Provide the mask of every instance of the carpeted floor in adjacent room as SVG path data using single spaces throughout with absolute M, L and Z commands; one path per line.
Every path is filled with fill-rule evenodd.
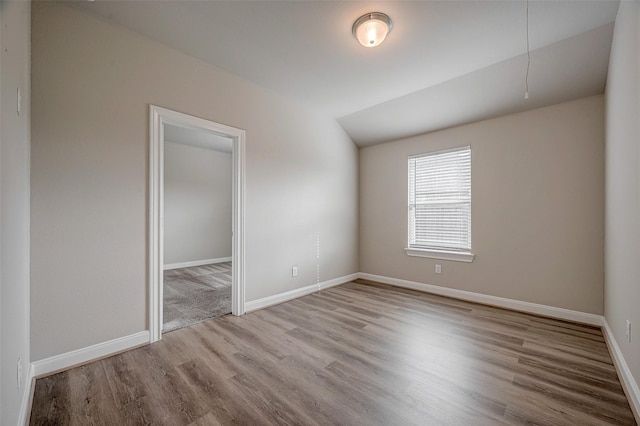
M 231 262 L 224 262 L 208 265 L 168 270 L 164 271 L 164 320 L 163 329 L 164 333 L 227 314 L 231 312 Z

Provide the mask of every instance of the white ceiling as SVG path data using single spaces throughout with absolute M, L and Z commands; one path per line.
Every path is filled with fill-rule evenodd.
M 284 95 L 324 111 L 337 119 L 358 145 L 364 146 L 508 113 L 539 107 L 604 92 L 613 25 L 618 7 L 618 0 L 529 1 L 529 12 L 531 57 L 530 100 L 523 100 L 526 63 L 526 3 L 522 1 L 392 1 L 388 2 L 298 1 L 106 1 L 74 2 L 74 6 L 159 41 Z M 395 27 L 382 46 L 371 49 L 362 48 L 350 33 L 353 20 L 370 11 L 384 12 L 392 18 Z

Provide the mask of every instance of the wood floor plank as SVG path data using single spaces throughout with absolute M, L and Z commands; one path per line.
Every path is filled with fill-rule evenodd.
M 256 424 L 260 419 L 259 413 L 248 409 L 240 393 L 230 384 L 229 379 L 225 379 L 221 377 L 213 370 L 206 365 L 199 365 L 194 361 L 178 366 L 178 370 L 185 380 L 193 389 L 197 389 L 197 398 L 208 407 L 211 411 L 201 418 L 196 420 L 196 424 L 205 422 L 208 419 L 215 418 L 214 424 Z
M 211 413 L 207 413 L 206 415 L 193 422 L 188 425 L 191 426 L 220 426 L 224 424 L 225 423 L 220 423 L 215 416 Z
M 70 403 L 69 374 L 66 372 L 50 375 L 44 380 L 37 380 L 34 392 L 30 422 L 31 425 L 65 425 L 70 423 L 71 414 Z
M 77 425 L 100 424 L 195 426 L 210 425 L 530 425 L 636 425 L 620 383 L 600 328 L 530 315 L 366 281 L 359 280 L 239 317 L 226 316 L 165 334 L 160 342 L 36 380 L 30 425 Z
M 111 409 L 110 408 L 117 405 L 110 390 L 108 381 L 104 371 L 103 363 L 100 361 L 91 367 L 86 365 L 69 371 L 70 407 L 71 416 L 70 420 L 70 424 L 81 425 L 105 425 L 118 424 L 122 423 L 120 411 Z

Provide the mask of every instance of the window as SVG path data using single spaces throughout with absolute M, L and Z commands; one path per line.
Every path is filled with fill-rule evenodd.
M 474 256 L 471 252 L 471 147 L 467 146 L 448 150 L 410 156 L 408 160 L 408 211 L 409 215 L 408 236 L 408 247 L 406 251 L 408 255 L 472 262 Z

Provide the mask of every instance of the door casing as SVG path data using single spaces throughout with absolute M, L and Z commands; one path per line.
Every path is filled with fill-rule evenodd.
M 246 131 L 201 118 L 159 107 L 150 104 L 150 140 L 149 163 L 150 176 L 149 199 L 149 243 L 148 256 L 149 278 L 149 327 L 151 343 L 161 339 L 163 319 L 162 309 L 163 305 L 164 207 L 164 123 L 192 129 L 203 129 L 232 140 L 232 157 L 233 169 L 232 186 L 232 315 L 243 315 L 245 311 L 244 255 L 245 251 L 244 224 L 245 145 Z

